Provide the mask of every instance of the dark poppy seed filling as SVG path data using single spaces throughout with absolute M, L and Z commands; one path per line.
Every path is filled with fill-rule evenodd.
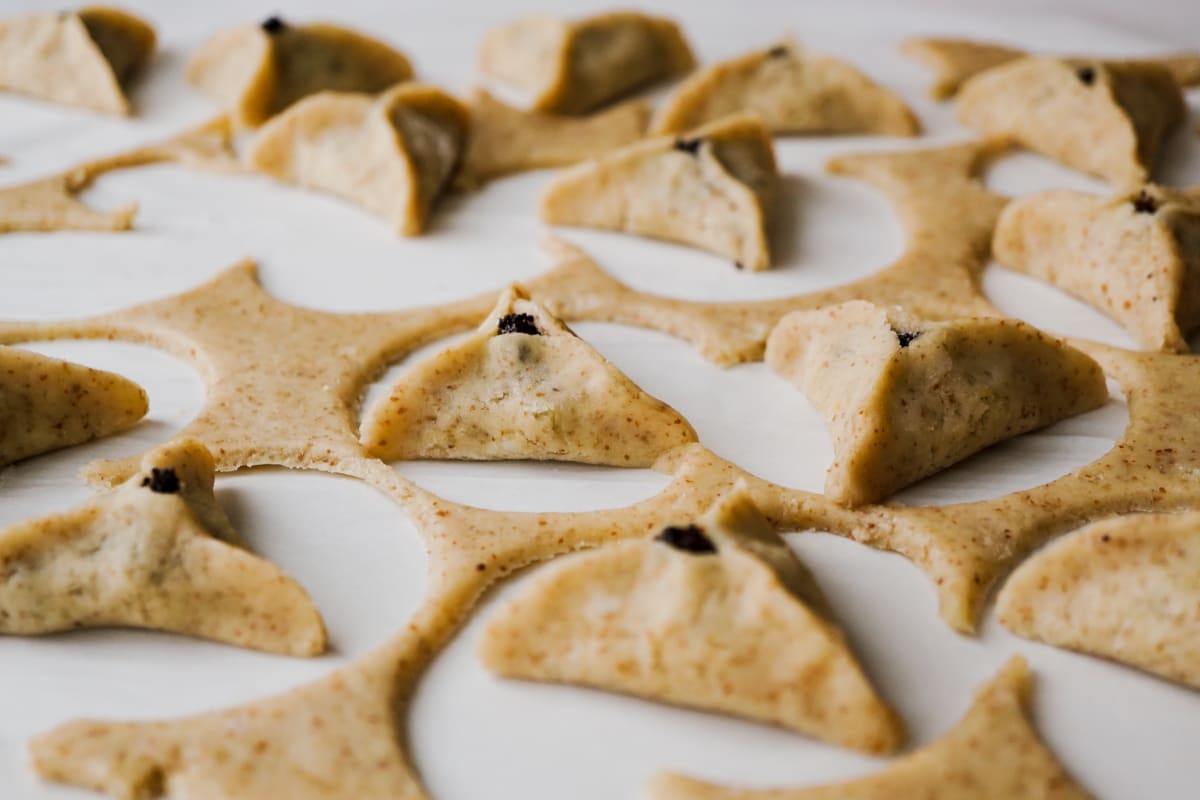
M 1159 205 L 1157 200 L 1143 189 L 1133 198 L 1132 203 L 1135 212 L 1145 214 L 1154 214 L 1158 209 Z
M 675 141 L 673 149 L 693 155 L 697 154 L 703 141 L 700 137 L 691 139 L 680 138 Z
M 689 525 L 684 527 L 668 526 L 654 539 L 678 550 L 694 554 L 710 554 L 716 552 L 716 546 L 697 525 Z
M 787 55 L 788 49 L 785 45 L 780 45 L 774 47 L 767 51 L 767 56 L 773 58 L 781 58 Z
M 500 318 L 497 329 L 499 335 L 518 333 L 533 335 L 541 335 L 540 331 L 536 326 L 533 316 L 527 313 L 511 313 Z
M 166 494 L 174 494 L 180 491 L 180 482 L 173 468 L 152 468 L 150 476 L 144 478 L 141 485 L 149 488 L 152 492 Z
M 287 27 L 285 22 L 278 16 L 272 16 L 261 22 L 261 29 L 268 34 L 275 34 L 281 32 Z
M 893 333 L 896 335 L 901 348 L 906 348 L 916 339 L 922 334 L 918 331 L 915 332 L 903 331 L 892 328 Z
M 1085 85 L 1090 86 L 1094 83 L 1096 76 L 1095 69 L 1089 66 L 1077 68 L 1076 73 L 1077 78 Z
M 740 261 L 736 260 L 735 259 L 734 264 L 734 265 L 737 270 L 744 270 L 744 266 Z

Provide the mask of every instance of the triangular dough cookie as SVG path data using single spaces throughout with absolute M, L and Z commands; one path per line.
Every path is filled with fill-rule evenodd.
M 903 52 L 931 69 L 935 79 L 929 93 L 937 99 L 945 99 L 955 95 L 963 83 L 975 75 L 997 66 L 1025 57 L 1026 51 L 997 44 L 966 39 L 933 37 L 907 40 L 901 47 Z M 1180 53 L 1161 57 L 1130 60 L 1134 63 L 1155 64 L 1167 69 L 1179 85 L 1185 87 L 1200 84 L 1200 54 Z
M 413 76 L 412 67 L 405 56 L 387 44 L 348 29 L 325 23 L 291 25 L 276 16 L 257 24 L 246 24 L 220 33 L 202 45 L 188 64 L 187 79 L 229 112 L 238 127 L 256 127 L 308 95 L 323 91 L 378 93 Z
M 728 788 L 672 774 L 660 774 L 651 781 L 644 800 L 917 800 L 1088 800 L 1091 795 L 1078 785 L 1041 741 L 1027 719 L 1031 679 L 1024 658 L 1013 657 L 990 683 L 978 690 L 973 705 L 956 727 L 937 741 L 894 762 L 888 769 L 867 777 L 839 784 L 808 788 L 752 790 Z
M 207 450 L 195 440 L 180 440 L 145 455 L 140 474 L 71 511 L 14 525 L 0 533 L 0 633 L 30 635 L 90 627 L 122 625 L 165 630 L 278 653 L 307 656 L 319 655 L 326 647 L 324 624 L 304 590 L 273 564 L 246 551 L 213 495 L 213 461 Z
M 34 455 L 108 436 L 129 429 L 145 415 L 148 409 L 148 397 L 140 386 L 118 375 L 20 349 L 0 346 L 0 467 Z
M 570 165 L 635 142 L 644 135 L 650 116 L 649 106 L 641 101 L 633 101 L 587 116 L 570 116 L 518 109 L 501 102 L 484 90 L 476 90 L 470 101 L 471 127 L 469 145 L 459 179 L 460 184 L 468 187 L 477 185 L 491 178 L 526 170 Z
M 992 68 L 965 82 L 958 96 L 957 115 L 961 122 L 986 134 L 1008 136 L 1027 147 L 1077 169 L 1122 186 L 1147 180 L 1167 132 L 1186 117 L 1182 90 L 1167 70 L 1156 64 L 1028 57 Z
M 768 338 L 765 361 L 771 368 L 800 387 L 827 421 L 836 457 L 827 474 L 825 494 L 840 504 L 857 505 L 879 501 L 908 485 L 993 444 L 1102 405 L 1108 397 L 1103 371 L 1093 359 L 1022 322 L 990 317 L 937 322 L 915 319 L 897 308 L 885 308 L 863 301 L 853 301 L 821 310 L 796 312 L 785 317 Z
M 479 70 L 530 95 L 535 110 L 574 114 L 584 114 L 644 87 L 692 69 L 696 63 L 689 46 L 677 25 L 669 19 L 633 12 L 612 12 L 572 21 L 545 14 L 527 16 L 489 32 L 481 45 Z
M 1007 581 L 996 602 L 999 621 L 1016 634 L 1058 646 L 1110 658 L 1200 689 L 1200 512 L 1136 515 L 1097 522 L 1052 544 L 1022 564 Z
M 155 47 L 157 37 L 152 27 L 138 17 L 113 8 L 97 6 L 84 8 L 77 12 L 45 13 L 0 20 L 0 89 L 19 93 L 55 102 L 113 114 L 128 115 L 131 109 L 124 89 L 148 61 Z
M 431 86 L 405 83 L 376 98 L 366 94 L 323 92 L 300 101 L 261 129 L 246 156 L 249 166 L 285 181 L 330 192 L 346 198 L 385 219 L 404 235 L 421 234 L 433 205 L 454 173 L 466 142 L 469 117 L 467 110 L 451 96 Z
M 509 289 L 475 334 L 413 366 L 399 381 L 389 397 L 368 411 L 362 426 L 362 442 L 370 454 L 387 460 L 433 458 L 472 460 L 541 459 L 645 468 L 670 449 L 696 441 L 695 431 L 677 411 L 648 395 L 518 287 Z
M 1006 267 L 1041 278 L 1080 298 L 1117 320 L 1144 349 L 1188 353 L 1186 337 L 1200 327 L 1200 189 L 1181 191 L 1151 184 L 1108 198 L 1064 190 L 1051 191 L 1015 200 L 1003 211 L 992 243 L 996 260 Z
M 778 724 L 839 745 L 877 754 L 894 751 L 902 739 L 900 722 L 871 688 L 838 629 L 809 604 L 822 604 L 817 586 L 783 540 L 771 530 L 741 484 L 693 524 L 666 528 L 654 539 L 623 543 L 575 557 L 547 569 L 490 620 L 481 637 L 479 653 L 486 667 L 506 677 L 587 685 Z
M 747 112 L 756 113 L 773 133 L 872 133 L 902 136 L 918 135 L 920 127 L 915 115 L 899 97 L 879 85 L 854 67 L 835 58 L 803 50 L 794 40 L 788 39 L 776 45 L 710 67 L 692 75 L 679 86 L 655 118 L 652 133 L 681 133 L 732 113 Z
M 655 137 L 572 168 L 548 186 L 541 200 L 541 217 L 546 223 L 610 229 L 687 244 L 725 256 L 741 268 L 765 271 L 770 265 L 767 224 L 778 173 L 770 134 L 758 119 L 745 114 L 720 119 L 681 138 Z

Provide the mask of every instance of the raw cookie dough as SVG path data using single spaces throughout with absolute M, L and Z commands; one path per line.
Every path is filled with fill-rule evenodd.
M 902 743 L 899 719 L 876 694 L 849 649 L 840 630 L 826 618 L 823 599 L 812 577 L 760 514 L 741 484 L 696 520 L 680 520 L 651 539 L 634 540 L 573 557 L 547 568 L 492 617 L 480 637 L 479 654 L 485 666 L 504 677 L 585 685 L 776 724 L 835 744 L 875 754 L 892 752 Z
M 471 120 L 467 153 L 457 179 L 460 188 L 473 188 L 493 178 L 517 172 L 547 167 L 568 166 L 635 142 L 644 135 L 650 116 L 650 106 L 642 101 L 630 101 L 587 116 L 571 116 L 517 109 L 502 102 L 480 88 L 474 92 L 469 101 Z
M 142 70 L 154 51 L 156 38 L 153 28 L 139 17 L 114 8 L 92 5 L 75 12 L 51 12 L 0 20 L 0 90 L 15 92 L 55 102 L 112 114 L 128 115 L 131 107 L 124 91 L 136 74 Z
M 836 502 L 853 506 L 876 502 L 991 445 L 1103 405 L 1109 399 L 1103 372 L 1095 360 L 1021 321 L 991 317 L 963 318 L 940 323 L 919 319 L 896 307 L 886 308 L 859 300 L 817 310 L 794 312 L 783 319 L 768 338 L 765 360 L 769 367 L 799 387 L 826 420 L 836 454 L 826 476 L 825 494 Z
M 148 397 L 140 386 L 116 374 L 48 357 L 27 350 L 0 346 L 0 467 L 39 454 L 119 433 L 130 428 L 148 412 Z
M 187 79 L 226 110 L 238 127 L 256 127 L 305 97 L 320 91 L 377 93 L 411 78 L 414 72 L 407 58 L 388 44 L 351 30 L 327 23 L 292 25 L 277 17 L 271 17 L 258 24 L 246 24 L 221 32 L 202 45 L 187 66 Z
M 906 798 L 926 800 L 1086 800 L 1091 796 L 1078 785 L 1041 741 L 1029 722 L 1030 675 L 1024 658 L 1014 656 L 996 677 L 977 692 L 973 705 L 954 728 L 938 740 L 898 760 L 877 774 L 844 783 L 810 788 L 761 790 L 727 788 L 672 774 L 661 774 L 652 779 L 645 800 L 888 800 Z
M 301 100 L 260 129 L 247 154 L 247 162 L 252 168 L 293 184 L 328 191 L 350 200 L 388 221 L 400 234 L 417 236 L 425 229 L 430 211 L 457 167 L 468 136 L 469 112 L 456 99 L 434 87 L 410 83 L 398 86 L 377 97 L 356 93 L 321 92 Z
M 541 199 L 541 218 L 546 223 L 612 229 L 687 244 L 728 257 L 740 268 L 763 271 L 771 267 L 767 229 L 778 173 L 770 134 L 756 117 L 737 114 L 703 126 L 683 138 L 664 136 L 639 142 L 566 171 L 547 187 Z
M 248 552 L 213 495 L 213 461 L 207 450 L 195 440 L 179 440 L 144 456 L 139 474 L 70 511 L 0 529 L 0 634 L 41 634 L 88 627 L 129 626 L 170 631 L 282 654 L 315 657 L 325 650 L 326 638 L 323 622 L 303 589 L 274 565 Z
M 954 95 L 965 81 L 981 72 L 1028 55 L 1025 51 L 997 44 L 966 39 L 933 37 L 908 39 L 901 47 L 902 52 L 930 68 L 934 75 L 934 82 L 929 92 L 935 99 L 946 99 Z M 1157 64 L 1168 70 L 1183 88 L 1200 84 L 1200 54 L 1181 53 L 1162 57 L 1129 60 L 1135 63 Z
M 958 96 L 956 110 L 958 121 L 985 134 L 1007 136 L 1037 152 L 1121 187 L 1148 180 L 1166 134 L 1187 116 L 1181 88 L 1166 69 L 1155 64 L 1027 57 L 990 69 L 965 82 Z
M 109 172 L 164 162 L 176 162 L 187 167 L 231 172 L 237 169 L 227 119 L 219 118 L 168 140 L 83 164 L 59 174 L 15 186 L 0 188 L 0 234 L 14 232 L 47 232 L 67 230 L 122 231 L 131 229 L 137 205 L 131 202 L 110 211 L 97 211 L 87 206 L 76 197 L 99 177 Z
M 527 16 L 489 32 L 480 47 L 479 71 L 531 96 L 533 110 L 573 114 L 585 114 L 651 84 L 691 70 L 696 63 L 689 46 L 677 25 L 669 19 L 633 12 L 607 12 L 571 22 L 546 13 Z
M 415 364 L 399 378 L 390 395 L 367 411 L 362 426 L 362 443 L 370 455 L 388 460 L 437 458 L 471 460 L 531 459 L 565 461 L 626 467 L 649 467 L 662 453 L 697 440 L 695 431 L 677 411 L 648 395 L 550 313 L 530 299 L 524 289 L 514 286 L 502 294 L 496 306 L 472 336 Z
M 1053 543 L 1029 559 L 1010 576 L 996 601 L 999 621 L 1016 634 L 1058 646 L 1106 657 L 1200 689 L 1200 511 L 1187 513 L 1134 515 L 1098 522 Z
M 1107 198 L 1065 190 L 1053 190 L 1015 200 L 1005 210 L 998 223 L 993 244 L 996 260 L 1006 267 L 1041 278 L 1096 307 L 1120 323 L 1144 349 L 1188 353 L 1187 337 L 1200 328 L 1200 186 L 1187 191 L 1147 184 Z
M 773 133 L 871 133 L 913 137 L 921 131 L 915 115 L 901 99 L 846 62 L 825 55 L 804 51 L 791 37 L 774 46 L 705 68 L 686 79 L 657 113 L 652 128 L 653 134 L 682 133 L 727 115 L 740 112 L 756 113 Z

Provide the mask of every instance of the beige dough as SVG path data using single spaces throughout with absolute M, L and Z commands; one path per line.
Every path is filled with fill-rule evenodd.
M 14 232 L 47 232 L 67 230 L 120 231 L 130 230 L 137 207 L 136 203 L 125 204 L 111 211 L 94 211 L 76 197 L 99 177 L 109 172 L 164 162 L 176 162 L 191 168 L 231 172 L 237 169 L 231 141 L 231 133 L 227 119 L 219 118 L 168 140 L 83 164 L 62 173 L 15 186 L 0 188 L 0 234 Z
M 645 133 L 651 110 L 644 101 L 632 101 L 586 116 L 571 116 L 517 109 L 498 100 L 485 90 L 475 90 L 470 99 L 471 130 L 466 156 L 457 181 L 461 188 L 474 188 L 491 179 L 517 172 L 547 167 L 568 166 L 635 142 Z
M 1064 190 L 1049 191 L 1015 200 L 1002 213 L 994 238 L 995 259 L 1004 266 L 1043 279 L 1098 308 L 1121 324 L 1144 349 L 1188 353 L 1187 337 L 1200 327 L 1200 187 L 1184 191 L 1148 184 L 1106 198 Z
M 727 788 L 672 774 L 661 774 L 652 780 L 644 800 L 899 800 L 905 798 L 928 800 L 1086 800 L 1091 796 L 1078 785 L 1039 739 L 1028 718 L 1030 679 L 1027 666 L 1023 658 L 1013 657 L 990 683 L 978 690 L 973 705 L 955 728 L 933 743 L 902 758 L 874 775 L 840 784 L 800 789 L 742 790 Z
M 359 93 L 320 92 L 301 100 L 261 128 L 247 154 L 248 166 L 287 182 L 335 193 L 386 219 L 402 235 L 418 235 L 425 229 L 431 209 L 456 169 L 467 140 L 469 119 L 467 109 L 449 95 L 431 86 L 404 83 L 375 98 Z
M 662 136 L 640 142 L 570 169 L 548 186 L 541 199 L 541 218 L 546 223 L 610 229 L 687 244 L 725 256 L 741 268 L 760 271 L 771 267 L 767 229 L 778 173 L 770 134 L 757 118 L 739 114 L 713 122 L 681 138 Z
M 370 455 L 388 460 L 433 458 L 471 460 L 527 459 L 565 461 L 626 467 L 649 467 L 666 451 L 697 440 L 694 430 L 678 412 L 644 392 L 555 317 L 535 302 L 519 286 L 508 289 L 474 335 L 416 364 L 400 378 L 388 397 L 366 412 L 362 428 L 362 443 Z
M 54 102 L 111 114 L 128 115 L 131 107 L 124 91 L 150 59 L 156 44 L 154 29 L 140 18 L 114 8 L 93 5 L 74 12 L 51 12 L 0 20 L 0 90 L 15 92 Z
M 876 502 L 991 445 L 1103 405 L 1109 399 L 1103 372 L 1093 359 L 1020 321 L 983 317 L 934 322 L 862 301 L 852 301 L 820 310 L 794 312 L 783 319 L 768 338 L 765 359 L 769 367 L 799 387 L 822 414 L 833 440 L 834 460 L 827 473 L 824 494 L 835 501 L 852 506 Z
M 634 12 L 609 12 L 570 22 L 548 14 L 530 15 L 488 32 L 480 48 L 479 71 L 531 96 L 533 110 L 572 114 L 585 114 L 649 85 L 691 70 L 696 63 L 689 46 L 677 25 L 668 19 Z
M 1028 55 L 1025 51 L 996 44 L 965 39 L 935 38 L 912 38 L 902 45 L 901 51 L 929 68 L 935 76 L 929 93 L 936 99 L 946 99 L 954 95 L 965 81 L 981 72 Z M 1200 54 L 1181 53 L 1162 57 L 1132 60 L 1132 63 L 1155 64 L 1167 69 L 1180 86 L 1187 87 L 1200 84 Z
M 48 357 L 26 350 L 0 346 L 0 468 L 32 456 L 119 433 L 134 426 L 148 412 L 148 397 L 140 386 L 116 374 Z
M 21 523 L 0 531 L 0 633 L 30 635 L 84 628 L 119 625 L 165 630 L 287 655 L 314 656 L 324 651 L 327 637 L 320 618 L 303 589 L 270 563 L 247 552 L 213 494 L 213 460 L 205 448 L 194 440 L 179 440 L 145 455 L 139 474 L 71 511 Z
M 903 737 L 898 719 L 873 691 L 837 628 L 822 615 L 823 601 L 815 583 L 781 538 L 775 534 L 740 485 L 698 519 L 664 528 L 654 539 L 635 540 L 570 558 L 548 568 L 494 615 L 481 635 L 478 654 L 487 668 L 505 677 L 586 685 L 772 723 L 836 744 L 876 754 L 894 751 Z
M 1200 511 L 1187 513 L 1135 515 L 1098 522 L 1053 543 L 1026 561 L 1007 581 L 996 602 L 999 621 L 1016 634 L 1051 644 L 1110 658 L 1200 689 Z
M 905 102 L 852 66 L 832 57 L 805 51 L 790 37 L 774 46 L 705 68 L 686 79 L 657 114 L 651 131 L 656 134 L 675 133 L 680 134 L 727 115 L 740 112 L 756 113 L 773 133 L 871 133 L 912 137 L 920 132 L 920 124 Z
M 1007 136 L 1027 147 L 1074 168 L 1102 178 L 1121 188 L 1148 180 L 1166 134 L 1187 116 L 1181 89 L 1166 69 L 1157 64 L 1029 57 L 1003 64 L 969 79 L 959 92 L 956 111 L 960 122 L 985 134 Z
M 405 56 L 387 44 L 351 30 L 327 23 L 292 25 L 276 16 L 259 23 L 242 25 L 217 34 L 202 45 L 187 66 L 187 79 L 222 107 L 238 127 L 256 127 L 305 97 L 323 91 L 378 93 L 412 77 L 413 69 Z

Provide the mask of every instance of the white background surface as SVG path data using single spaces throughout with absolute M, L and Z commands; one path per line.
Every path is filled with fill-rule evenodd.
M 447 204 L 423 239 L 398 240 L 375 218 L 336 200 L 254 179 L 205 176 L 164 165 L 105 176 L 86 198 L 102 208 L 135 198 L 141 205 L 134 233 L 0 236 L 0 318 L 57 318 L 115 309 L 193 287 L 244 255 L 258 259 L 266 288 L 288 302 L 337 311 L 396 308 L 459 297 L 540 272 L 535 200 L 549 173 L 519 175 Z M 312 680 L 363 653 L 401 625 L 423 592 L 424 551 L 401 509 L 362 484 L 323 475 L 260 469 L 218 478 L 218 496 L 254 549 L 279 563 L 308 589 L 329 625 L 334 652 L 315 660 L 287 659 L 151 632 L 101 631 L 33 639 L 0 638 L 0 799 L 89 796 L 39 783 L 24 763 L 27 737 L 73 717 L 165 718 L 249 701 Z M 754 786 L 814 784 L 877 771 L 888 765 L 772 728 L 586 690 L 497 681 L 472 656 L 479 624 L 531 571 L 494 591 L 420 683 L 408 720 L 412 755 L 432 796 L 445 799 L 600 800 L 635 796 L 648 775 L 663 767 Z M 829 535 L 812 533 L 789 537 L 820 582 L 869 673 L 908 723 L 910 748 L 929 742 L 953 725 L 977 688 L 1015 651 L 1027 655 L 1036 671 L 1035 717 L 1045 740 L 1088 788 L 1101 798 L 1195 798 L 1200 777 L 1200 695 L 1112 664 L 1014 639 L 987 616 L 978 639 L 955 635 L 937 617 L 931 584 L 910 562 Z M 810 45 L 848 58 L 912 102 L 935 142 L 965 138 L 948 109 L 924 99 L 928 75 L 895 51 L 905 34 L 969 34 L 1056 52 L 1143 54 L 1196 45 L 1200 4 L 1181 2 L 1005 3 L 1001 13 L 979 3 L 809 4 L 740 1 L 736 3 L 653 3 L 681 19 L 702 61 L 731 56 L 791 31 Z M 827 156 L 859 149 L 912 146 L 892 139 L 815 137 L 781 140 L 777 150 L 786 179 L 776 247 L 780 268 L 768 274 L 737 273 L 725 260 L 687 249 L 603 233 L 563 232 L 625 282 L 664 294 L 707 299 L 780 296 L 829 286 L 868 274 L 896 257 L 904 243 L 888 206 L 867 186 L 821 174 Z M 759 476 L 818 492 L 832 451 L 820 420 L 801 394 L 758 364 L 720 371 L 665 334 L 585 323 L 576 330 L 639 384 L 686 414 L 707 446 Z M 162 50 L 134 95 L 139 117 L 115 120 L 7 96 L 0 97 L 0 152 L 14 162 L 0 171 L 3 186 L 175 132 L 215 111 L 181 77 L 186 56 L 208 33 L 281 10 L 277 5 L 215 0 L 202 3 L 135 3 L 159 28 Z M 151 393 L 150 416 L 132 432 L 0 471 L 0 525 L 60 510 L 90 494 L 75 473 L 92 459 L 135 453 L 170 437 L 201 407 L 202 387 L 190 366 L 146 347 L 90 342 L 39 344 L 37 350 L 126 374 Z M 531 2 L 280 3 L 287 18 L 334 18 L 394 42 L 413 58 L 421 77 L 460 90 L 470 85 L 477 42 L 487 28 L 538 5 Z M 579 510 L 619 506 L 653 495 L 668 479 L 651 472 L 545 465 L 398 464 L 402 473 L 451 500 L 504 509 Z M 1124 428 L 1125 406 L 1116 398 L 1107 407 L 993 449 L 908 491 L 899 499 L 918 504 L 989 497 L 1050 480 L 1103 454 Z M 1116 325 L 1046 286 L 992 267 L 984 287 L 1000 308 L 1051 330 L 1130 344 Z M 989 186 L 1015 195 L 1060 185 L 1102 191 L 1101 186 L 1033 155 L 1010 156 L 988 173 Z M 1200 183 L 1200 145 L 1193 122 L 1169 144 L 1164 182 Z M 57 9 L 60 4 L 5 1 L 0 10 Z M 575 13 L 600 5 L 560 4 Z

